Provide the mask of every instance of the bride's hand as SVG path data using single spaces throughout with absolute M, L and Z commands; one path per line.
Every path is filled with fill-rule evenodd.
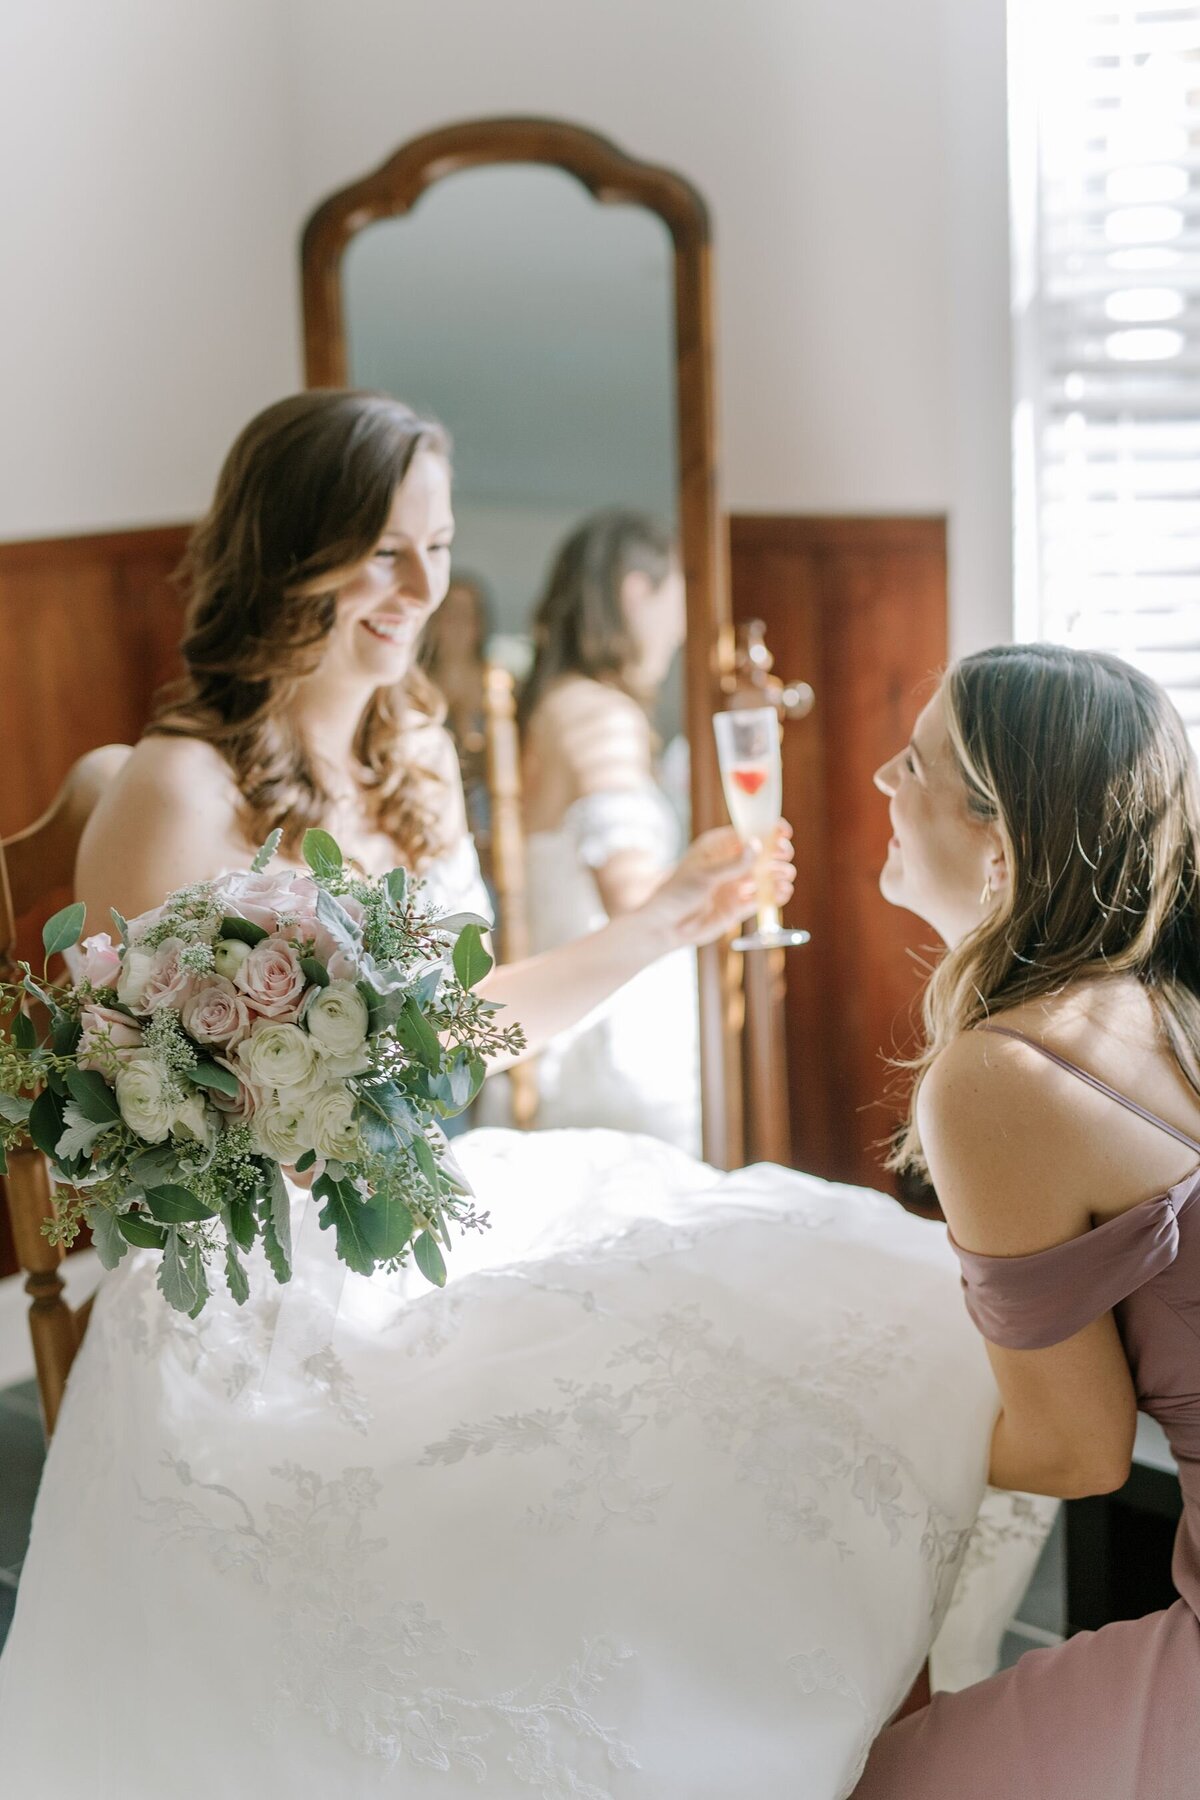
M 712 942 L 736 928 L 767 898 L 782 907 L 790 897 L 794 883 L 792 832 L 786 821 L 780 821 L 762 844 L 746 844 L 732 827 L 721 827 L 703 833 L 692 842 L 673 872 L 638 910 L 648 922 L 665 929 L 677 944 L 698 946 Z

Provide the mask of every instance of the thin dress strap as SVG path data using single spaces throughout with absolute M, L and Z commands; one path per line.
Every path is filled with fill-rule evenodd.
M 1127 1109 L 1189 1147 L 1200 1156 L 1200 1143 L 1140 1104 L 1040 1042 L 1012 1028 L 989 1024 L 985 1024 L 976 1029 L 999 1035 L 1004 1035 L 1024 1043 L 1066 1071 L 1074 1075 Z

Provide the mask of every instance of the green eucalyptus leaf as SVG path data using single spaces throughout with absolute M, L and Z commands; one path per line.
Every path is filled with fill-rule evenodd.
M 31 1100 L 23 1096 L 5 1093 L 0 1093 L 0 1119 L 8 1123 L 26 1124 L 32 1104 Z
M 429 1144 L 423 1137 L 417 1137 L 412 1144 L 413 1155 L 422 1173 L 435 1195 L 441 1191 L 441 1182 L 436 1160 Z
M 316 1151 L 308 1148 L 299 1158 L 294 1166 L 296 1173 L 301 1174 L 306 1172 L 316 1163 Z
M 32 1103 L 27 1123 L 29 1137 L 37 1149 L 53 1160 L 56 1155 L 57 1144 L 65 1128 L 65 1100 L 47 1086 Z
M 82 1026 L 80 1020 L 63 1009 L 56 1008 L 53 1014 L 50 1044 L 55 1054 L 64 1057 L 73 1055 L 77 1049 L 82 1035 Z
M 130 1211 L 117 1216 L 117 1226 L 122 1236 L 135 1247 L 143 1248 L 164 1249 L 167 1239 L 167 1227 L 158 1224 L 143 1213 Z
M 442 1047 L 437 1034 L 412 996 L 408 994 L 404 1001 L 401 1013 L 394 1026 L 395 1034 L 400 1043 L 430 1069 L 437 1070 L 441 1067 Z
M 154 1218 L 169 1225 L 201 1221 L 215 1216 L 213 1209 L 202 1202 L 189 1189 L 177 1184 L 165 1184 L 147 1188 L 144 1193 L 145 1202 Z
M 106 1124 L 119 1122 L 121 1115 L 114 1091 L 96 1069 L 70 1068 L 64 1077 L 72 1098 L 85 1118 L 95 1123 Z
M 54 914 L 43 926 L 42 939 L 47 957 L 62 952 L 78 943 L 84 924 L 86 910 L 83 902 L 74 902 Z
M 363 1228 L 366 1239 L 376 1261 L 380 1263 L 388 1262 L 402 1253 L 412 1238 L 413 1230 L 413 1217 L 407 1205 L 400 1198 L 384 1193 L 376 1193 L 368 1203 L 363 1213 Z
M 263 872 L 278 850 L 282 837 L 282 828 L 273 829 L 258 850 L 251 864 L 251 873 L 257 874 Z
M 309 983 L 324 988 L 330 984 L 330 976 L 324 964 L 314 957 L 304 957 L 300 959 L 301 969 Z
M 384 878 L 385 889 L 394 907 L 398 910 L 403 910 L 407 899 L 409 879 L 405 869 L 397 867 L 388 872 Z
M 196 1086 L 218 1091 L 228 1096 L 237 1096 L 239 1089 L 238 1078 L 230 1071 L 214 1061 L 203 1061 L 184 1071 L 187 1079 Z
M 318 879 L 329 879 L 339 874 L 343 867 L 342 853 L 335 839 L 326 831 L 317 828 L 306 830 L 302 842 L 302 853 L 305 861 Z
M 493 960 L 483 945 L 481 929 L 475 924 L 467 924 L 459 934 L 452 953 L 452 962 L 460 984 L 464 990 L 470 990 L 489 973 L 493 966 Z
M 222 918 L 218 933 L 218 938 L 233 939 L 244 942 L 252 947 L 263 941 L 269 934 L 264 928 L 253 921 L 236 915 L 227 915 Z
M 24 1012 L 18 1012 L 14 1017 L 12 1029 L 12 1039 L 15 1047 L 22 1052 L 34 1051 L 38 1043 L 37 1033 L 32 1022 Z
M 416 1239 L 413 1247 L 415 1260 L 420 1270 L 431 1284 L 440 1288 L 445 1286 L 447 1274 L 445 1262 L 440 1249 L 435 1239 L 428 1231 L 424 1231 Z

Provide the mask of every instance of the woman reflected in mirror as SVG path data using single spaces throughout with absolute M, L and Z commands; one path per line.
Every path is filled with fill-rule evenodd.
M 685 634 L 685 588 L 674 540 L 666 527 L 638 512 L 614 509 L 593 514 L 575 529 L 556 554 L 534 621 L 535 660 L 520 701 L 527 842 L 530 943 L 540 950 L 578 939 L 637 909 L 674 865 L 683 847 L 680 822 L 663 789 L 657 765 L 656 705 Z M 645 1131 L 697 1152 L 700 1138 L 697 1006 L 694 959 L 687 951 L 659 964 L 553 1048 L 539 1063 L 539 1125 L 605 1125 Z

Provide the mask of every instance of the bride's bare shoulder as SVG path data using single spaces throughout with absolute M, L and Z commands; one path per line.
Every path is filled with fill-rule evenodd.
M 157 904 L 175 887 L 207 878 L 245 859 L 238 821 L 240 799 L 232 771 L 217 749 L 202 739 L 151 734 L 140 741 L 93 812 L 82 838 L 76 866 L 76 894 L 88 905 L 89 929 L 103 929 L 111 905 L 130 917 Z

